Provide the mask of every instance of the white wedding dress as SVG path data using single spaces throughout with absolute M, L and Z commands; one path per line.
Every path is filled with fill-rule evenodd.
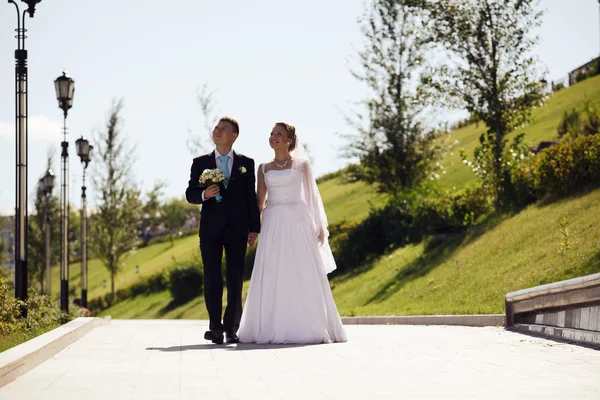
M 326 227 L 326 219 L 308 161 L 293 159 L 291 169 L 263 171 L 268 194 L 267 204 L 264 210 L 259 241 L 248 293 L 238 333 L 241 343 L 318 343 L 345 342 L 347 338 L 329 286 L 327 274 L 336 267 L 327 240 L 320 247 L 317 237 L 320 227 Z

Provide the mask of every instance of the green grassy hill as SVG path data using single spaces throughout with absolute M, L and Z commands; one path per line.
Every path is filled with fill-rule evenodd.
M 175 261 L 182 263 L 199 259 L 198 237 L 195 235 L 175 240 L 173 248 L 169 242 L 155 244 L 135 250 L 125 260 L 125 265 L 116 278 L 115 283 L 116 289 L 127 287 L 138 281 L 140 277 L 152 275 L 157 272 L 171 267 Z M 321 190 L 330 224 L 336 224 L 344 221 L 349 222 L 358 222 L 365 218 L 369 211 L 369 202 L 382 203 L 383 197 L 374 193 L 371 188 L 362 183 L 357 183 L 342 185 L 337 178 L 322 183 Z M 110 292 L 110 275 L 108 271 L 98 259 L 90 259 L 88 263 L 88 299 L 102 296 Z M 79 297 L 80 289 L 81 263 L 75 263 L 70 266 L 70 287 L 75 289 L 75 296 Z M 56 297 L 60 286 L 60 272 L 58 266 L 53 266 L 52 291 Z M 139 276 L 136 272 L 136 266 L 139 266 Z
M 600 271 L 600 191 L 596 191 L 548 205 L 533 205 L 516 215 L 490 219 L 464 235 L 450 238 L 433 248 L 427 248 L 425 243 L 405 247 L 381 258 L 358 274 L 332 279 L 332 287 L 340 311 L 343 315 L 473 313 L 503 312 L 503 297 L 507 292 L 532 286 Z M 600 103 L 600 75 L 554 94 L 543 107 L 535 111 L 532 123 L 523 129 L 531 145 L 556 137 L 556 128 L 564 111 L 580 105 L 587 96 Z M 383 204 L 384 198 L 362 183 L 344 185 L 336 178 L 321 183 L 320 188 L 331 224 L 342 222 L 359 222 L 369 214 L 369 204 Z M 127 265 L 117 279 L 117 288 L 126 286 L 136 281 L 135 266 L 139 265 L 143 275 L 170 267 L 174 256 L 179 261 L 198 257 L 197 237 L 188 237 L 176 241 L 172 249 L 168 243 L 153 245 L 140 250 L 127 261 Z M 167 291 L 147 296 L 142 296 L 119 303 L 102 313 L 117 318 L 207 318 L 201 297 L 179 308 L 169 308 L 170 297 Z M 444 162 L 448 172 L 440 182 L 445 188 L 460 187 L 476 182 L 473 173 L 462 164 L 459 155 L 460 147 L 471 155 L 484 128 L 471 125 L 452 133 L 460 143 Z M 94 260 L 90 264 L 90 298 L 107 293 L 110 287 L 102 288 L 103 279 L 109 281 L 107 271 Z M 565 216 L 571 237 L 566 239 L 562 236 L 560 222 Z M 567 239 L 573 249 L 563 254 L 559 251 Z M 71 270 L 74 281 L 78 280 L 78 265 L 74 265 Z
M 581 196 L 548 205 L 534 205 L 514 216 L 488 221 L 466 234 L 443 241 L 433 248 L 427 248 L 425 244 L 407 246 L 383 257 L 362 273 L 346 277 L 335 278 L 330 282 L 341 315 L 401 315 L 436 314 L 503 313 L 504 295 L 511 291 L 593 273 L 600 272 L 600 189 Z M 166 292 L 129 299 L 104 311 L 101 315 L 116 318 L 171 318 L 204 319 L 207 315 L 202 298 L 198 298 L 187 304 L 173 309 L 169 307 L 170 295 Z M 570 232 L 567 239 L 561 234 L 561 222 L 564 217 Z M 562 246 L 568 241 L 571 247 L 569 251 L 561 252 Z M 244 286 L 244 296 L 249 286 L 247 281 Z
M 571 87 L 558 92 L 549 97 L 544 106 L 534 110 L 531 123 L 522 129 L 518 130 L 509 135 L 509 140 L 518 133 L 525 132 L 525 142 L 534 148 L 540 141 L 551 140 L 557 137 L 557 127 L 562 118 L 564 112 L 573 108 L 579 108 L 587 96 L 600 104 L 600 75 L 576 84 Z M 474 124 L 455 130 L 451 137 L 459 142 L 451 154 L 447 156 L 443 163 L 447 173 L 439 182 L 443 188 L 461 187 L 474 182 L 474 175 L 471 170 L 464 165 L 460 157 L 461 147 L 471 159 L 474 150 L 479 144 L 479 136 L 486 131 L 486 127 L 480 123 L 478 127 Z
M 191 260 L 198 256 L 198 236 L 191 236 L 176 240 L 174 247 L 171 247 L 170 242 L 156 244 L 135 250 L 125 259 L 124 267 L 117 276 L 115 282 L 116 289 L 130 286 L 142 276 L 149 276 L 173 265 L 174 259 L 179 262 Z M 110 274 L 99 259 L 90 259 L 88 263 L 88 299 L 101 296 L 110 292 Z M 77 298 L 80 292 L 81 263 L 70 264 L 70 287 L 75 288 Z M 60 272 L 57 265 L 53 269 L 53 275 L 52 290 L 56 294 L 60 286 Z M 139 276 L 136 272 L 136 266 L 139 266 Z

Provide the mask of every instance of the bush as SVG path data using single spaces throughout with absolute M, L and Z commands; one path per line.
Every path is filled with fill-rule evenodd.
M 38 294 L 33 287 L 29 289 L 27 301 L 24 302 L 13 297 L 12 285 L 8 285 L 7 279 L 0 277 L 0 334 L 5 335 L 15 332 L 19 332 L 34 331 L 48 326 L 62 324 L 76 317 L 82 316 L 82 309 L 75 307 L 71 307 L 70 313 L 63 313 L 56 304 L 52 302 L 48 296 Z M 26 311 L 26 316 L 23 317 L 22 311 Z
M 567 136 L 574 138 L 579 134 L 581 127 L 581 118 L 580 113 L 575 109 L 570 110 L 566 110 L 563 115 L 563 117 L 557 128 L 557 131 L 560 138 Z
M 530 204 L 536 201 L 539 196 L 535 183 L 537 172 L 537 165 L 535 161 L 535 156 L 523 163 L 513 170 L 511 176 L 511 182 L 513 190 L 513 206 L 522 207 Z
M 140 281 L 126 288 L 118 289 L 115 293 L 114 299 L 111 293 L 107 293 L 106 295 L 88 301 L 88 306 L 90 311 L 95 314 L 109 307 L 118 302 L 130 297 L 141 295 L 147 295 L 165 290 L 168 286 L 168 278 L 165 272 L 160 272 L 145 278 L 141 278 Z
M 417 204 L 414 211 L 415 221 L 414 229 L 424 233 L 434 233 L 442 231 L 446 232 L 448 231 L 455 232 L 462 231 L 474 223 L 477 218 L 488 213 L 492 210 L 493 206 L 491 197 L 487 189 L 483 187 L 470 188 L 458 193 L 450 193 L 435 197 L 427 198 Z
M 425 193 L 412 193 L 392 199 L 385 207 L 371 210 L 369 216 L 361 223 L 351 226 L 344 224 L 330 226 L 332 249 L 340 272 L 349 271 L 366 264 L 394 249 L 408 244 L 421 242 L 426 235 L 442 232 L 458 232 L 466 230 L 480 216 L 489 213 L 492 209 L 492 198 L 487 189 L 480 187 L 454 194 L 432 195 L 432 191 Z
M 373 260 L 386 252 L 400 245 L 408 242 L 412 218 L 409 214 L 396 204 L 388 204 L 385 208 L 372 210 L 368 217 L 359 224 L 349 226 L 343 224 L 330 226 L 331 244 L 339 272 L 348 271 Z
M 12 286 L 9 287 L 7 279 L 0 277 L 0 334 L 7 334 L 15 330 L 20 330 L 25 326 L 25 322 L 21 317 L 21 311 L 24 307 L 24 303 L 21 301 L 13 297 L 12 290 Z
M 533 185 L 539 197 L 551 194 L 564 195 L 589 184 L 598 183 L 600 179 L 600 135 L 582 136 L 573 141 L 563 142 L 555 146 L 546 149 L 539 154 L 532 166 L 533 170 L 532 176 L 534 180 Z
M 519 187 L 521 198 L 526 201 L 531 202 L 549 195 L 565 196 L 591 184 L 598 184 L 600 180 L 600 134 L 591 136 L 581 136 L 573 140 L 561 142 L 554 146 L 545 149 L 536 156 L 529 159 L 516 170 L 512 177 L 514 184 Z
M 203 273 L 197 266 L 187 266 L 185 267 L 177 266 L 170 270 L 169 281 L 169 289 L 175 304 L 181 304 L 191 300 L 201 294 L 203 289 Z
M 25 322 L 27 329 L 32 330 L 36 330 L 53 324 L 62 323 L 70 320 L 81 315 L 78 307 L 70 307 L 70 315 L 65 314 L 48 296 L 38 294 L 34 289 L 30 289 L 27 302 L 26 303 L 27 315 Z
M 597 134 L 600 130 L 600 111 L 597 104 L 590 99 L 588 97 L 584 103 L 583 112 L 585 116 L 581 130 L 582 135 L 593 135 Z

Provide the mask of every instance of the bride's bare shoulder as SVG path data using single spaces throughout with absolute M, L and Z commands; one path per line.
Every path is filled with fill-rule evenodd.
M 271 169 L 272 169 L 273 165 L 273 162 L 271 161 L 266 161 L 262 163 L 261 163 L 259 167 L 259 170 L 263 173 L 265 173 Z

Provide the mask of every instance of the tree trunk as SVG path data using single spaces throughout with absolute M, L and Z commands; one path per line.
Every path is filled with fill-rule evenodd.
M 112 299 L 114 302 L 115 298 L 115 270 L 114 265 L 111 269 L 111 287 Z
M 502 141 L 503 143 L 504 130 L 500 121 L 498 119 L 495 125 L 495 129 L 494 158 L 494 169 L 496 184 L 496 206 L 498 207 L 503 204 L 504 196 L 503 197 L 504 187 L 502 165 L 503 159 L 502 161 L 503 150 Z

